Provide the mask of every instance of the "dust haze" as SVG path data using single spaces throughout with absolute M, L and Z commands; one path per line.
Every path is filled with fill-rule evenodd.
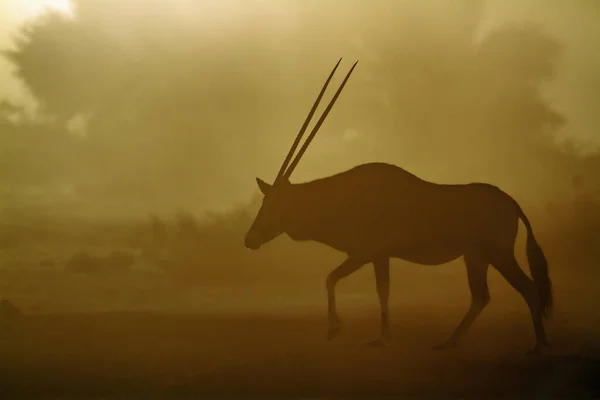
M 35 102 L 0 101 L 0 267 L 1 391 L 16 395 L 23 393 L 188 393 L 197 392 L 374 395 L 385 392 L 456 396 L 510 393 L 567 396 L 590 395 L 590 368 L 597 366 L 600 343 L 600 123 L 596 111 L 600 74 L 598 60 L 582 56 L 597 49 L 594 23 L 600 22 L 600 9 L 594 1 L 447 1 L 185 0 L 121 1 L 77 0 L 74 17 L 49 12 L 23 26 L 2 55 L 16 70 L 15 77 Z M 520 356 L 534 340 L 525 301 L 492 269 L 489 274 L 492 301 L 460 347 L 442 356 L 430 349 L 452 331 L 470 304 L 463 260 L 431 268 L 393 260 L 390 305 L 394 345 L 384 350 L 360 347 L 377 332 L 379 311 L 372 266 L 368 265 L 338 285 L 338 305 L 345 324 L 340 338 L 327 343 L 325 277 L 345 256 L 329 248 L 279 237 L 256 253 L 245 250 L 243 240 L 261 201 L 254 177 L 272 181 L 329 71 L 341 56 L 343 71 L 359 59 L 355 72 L 295 172 L 294 183 L 337 173 L 364 162 L 387 161 L 435 183 L 487 182 L 501 187 L 521 204 L 547 257 L 555 291 L 555 313 L 547 325 L 549 338 L 563 363 L 546 362 L 539 368 Z M 551 386 L 548 366 L 562 368 L 568 386 Z M 521 226 L 516 251 L 521 267 L 529 274 Z M 337 73 L 330 86 L 338 87 L 345 73 Z

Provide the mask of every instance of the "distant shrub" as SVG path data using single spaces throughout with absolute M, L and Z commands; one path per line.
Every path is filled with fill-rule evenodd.
M 9 322 L 13 321 L 18 320 L 22 317 L 22 313 L 13 303 L 6 299 L 3 299 L 0 303 L 0 322 Z
M 72 255 L 70 259 L 65 263 L 65 269 L 69 272 L 75 273 L 92 274 L 97 273 L 99 268 L 99 260 L 86 252 L 80 251 Z
M 135 256 L 129 252 L 121 251 L 113 251 L 101 262 L 103 271 L 106 269 L 115 271 L 125 270 L 131 267 L 135 262 Z
M 104 273 L 125 271 L 129 269 L 133 266 L 136 260 L 134 254 L 124 251 L 118 250 L 110 253 L 106 256 L 95 256 L 86 252 L 80 251 L 72 255 L 70 259 L 66 262 L 65 269 L 69 272 L 74 273 L 93 274 L 95 275 Z
M 176 216 L 175 225 L 176 223 L 176 235 L 177 239 L 182 240 L 190 240 L 199 239 L 202 235 L 202 229 L 200 225 L 194 216 L 190 213 L 186 211 L 180 211 Z
M 54 260 L 48 258 L 40 261 L 40 266 L 43 267 L 50 267 L 54 266 Z

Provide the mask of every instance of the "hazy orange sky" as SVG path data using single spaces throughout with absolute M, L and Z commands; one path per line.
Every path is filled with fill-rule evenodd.
M 569 127 L 566 134 L 590 145 L 590 150 L 600 145 L 600 116 L 595 108 L 600 101 L 600 54 L 597 50 L 600 46 L 600 2 L 593 0 L 488 0 L 482 32 L 494 26 L 508 22 L 537 21 L 560 39 L 565 47 L 557 79 L 548 92 L 556 106 L 569 117 Z M 11 37 L 22 24 L 38 15 L 47 7 L 64 12 L 69 12 L 68 0 L 0 0 L 0 48 L 11 47 Z M 13 68 L 4 60 L 0 58 L 0 98 L 8 98 L 21 102 L 30 102 L 29 97 L 24 89 L 13 76 Z M 289 4 L 278 2 L 273 6 L 283 12 L 290 11 Z M 116 8 L 120 2 L 113 1 Z
M 33 19 L 48 9 L 57 10 L 64 13 L 69 13 L 71 10 L 71 3 L 67 0 L 0 0 L 0 48 L 5 49 L 11 45 L 11 37 L 25 21 Z M 19 101 L 30 101 L 29 97 L 23 88 L 17 80 L 12 77 L 13 70 L 9 64 L 2 58 L 0 58 L 0 98 L 6 98 L 15 99 Z
M 181 128 L 181 142 L 172 141 L 172 148 L 164 148 L 169 139 L 149 139 L 145 153 L 136 148 L 147 127 L 127 130 L 128 135 L 118 135 L 119 129 L 86 141 L 87 154 L 73 150 L 64 158 L 65 146 L 52 141 L 53 155 L 38 140 L 25 145 L 14 178 L 31 170 L 43 174 L 49 170 L 36 164 L 38 160 L 64 169 L 49 180 L 19 185 L 19 204 L 25 204 L 24 198 L 38 201 L 36 196 L 54 202 L 79 201 L 83 208 L 97 205 L 104 210 L 109 203 L 122 210 L 131 202 L 131 209 L 170 210 L 177 206 L 199 212 L 206 209 L 227 209 L 247 200 L 257 189 L 253 178 L 272 176 L 298 125 L 329 62 L 343 56 L 342 72 L 357 57 L 361 62 L 335 111 L 329 119 L 326 128 L 312 146 L 293 179 L 298 182 L 337 172 L 362 162 L 379 161 L 396 163 L 427 180 L 456 183 L 480 180 L 504 186 L 531 200 L 543 195 L 530 182 L 552 182 L 552 195 L 561 196 L 568 191 L 574 170 L 528 153 L 521 155 L 519 163 L 510 160 L 511 132 L 496 135 L 507 147 L 493 149 L 499 160 L 492 162 L 474 153 L 485 148 L 486 125 L 477 126 L 472 137 L 459 146 L 444 121 L 484 117 L 485 111 L 470 115 L 468 107 L 458 110 L 452 108 L 468 90 L 464 85 L 433 108 L 441 115 L 435 120 L 436 142 L 432 144 L 415 133 L 426 131 L 426 125 L 410 126 L 410 120 L 430 120 L 430 94 L 420 96 L 418 82 L 428 69 L 414 63 L 415 75 L 407 74 L 406 93 L 399 94 L 396 108 L 416 104 L 408 113 L 389 107 L 393 95 L 388 76 L 381 79 L 374 75 L 395 47 L 405 45 L 403 33 L 419 35 L 454 32 L 454 24 L 464 23 L 469 29 L 458 32 L 466 50 L 472 37 L 475 44 L 494 28 L 539 22 L 545 37 L 562 45 L 562 50 L 552 62 L 553 80 L 543 88 L 550 107 L 568 121 L 549 137 L 577 138 L 579 150 L 597 153 L 600 148 L 600 115 L 597 110 L 600 99 L 600 2 L 593 0 L 482 0 L 425 0 L 327 0 L 253 0 L 232 1 L 220 0 L 85 0 L 91 8 L 102 8 L 101 30 L 111 33 L 113 43 L 128 43 L 128 31 L 140 23 L 155 43 L 176 51 L 178 42 L 206 34 L 209 52 L 225 43 L 234 55 L 245 46 L 243 29 L 255 29 L 259 23 L 261 38 L 276 37 L 277 46 L 270 50 L 269 71 L 248 67 L 249 81 L 264 84 L 274 74 L 279 107 L 277 115 L 269 114 L 268 93 L 252 112 L 265 114 L 250 125 L 232 121 L 221 122 L 233 106 L 239 108 L 242 120 L 247 103 L 236 85 L 221 89 L 224 96 L 199 118 L 185 108 L 184 86 L 191 84 L 210 87 L 211 74 L 189 74 L 185 85 L 173 87 L 182 100 L 162 118 L 156 134 L 161 138 L 189 114 L 191 130 Z M 70 10 L 65 0 L 0 0 L 0 48 L 11 48 L 11 36 L 49 6 L 77 19 L 77 10 Z M 23 104 L 35 104 L 7 61 L 0 56 L 0 98 Z M 157 77 L 176 75 L 186 64 L 189 53 L 185 50 L 173 65 L 163 54 L 147 49 L 149 58 L 143 60 Z M 76 164 L 85 159 L 103 160 L 119 148 L 122 164 L 92 164 L 78 176 Z M 224 59 L 213 50 L 206 64 L 219 70 Z M 202 124 L 215 124 L 207 135 L 186 134 L 203 128 Z M 494 71 L 499 77 L 510 77 L 510 70 L 498 65 Z M 75 77 L 82 68 L 78 63 L 72 70 L 56 69 Z M 414 39 L 415 49 L 427 51 L 429 44 Z M 455 78 L 462 83 L 469 83 L 469 69 Z M 482 96 L 495 95 L 494 86 L 482 87 Z M 204 145 L 222 149 L 198 156 Z M 173 30 L 169 23 L 186 28 L 178 35 L 169 35 Z M 407 122 L 398 129 L 396 116 L 402 113 Z M 85 198 L 85 189 L 105 196 Z M 241 171 L 231 166 L 240 161 L 249 167 Z M 153 195 L 137 196 L 143 189 L 126 189 L 140 186 Z M 99 66 L 95 76 L 111 78 Z M 60 97 L 69 88 L 57 87 L 55 94 Z M 436 159 L 455 160 L 450 168 Z M 334 86 L 341 82 L 342 71 L 333 79 Z M 10 137 L 0 132 L 0 141 L 10 142 Z M 506 165 L 519 166 L 521 173 L 516 173 Z M 110 153 L 97 143 L 111 144 Z M 146 184 L 137 178 L 147 173 Z M 468 166 L 479 161 L 481 169 Z M 254 94 L 264 89 L 251 86 Z M 154 120 L 145 116 L 140 119 L 148 123 Z M 400 69 L 389 76 L 402 76 Z M 145 164 L 152 158 L 152 171 Z M 216 132 L 223 134 L 216 144 Z M 509 44 L 508 50 L 520 47 Z M 106 58 L 93 65 L 101 66 Z M 160 23 L 168 15 L 168 22 Z

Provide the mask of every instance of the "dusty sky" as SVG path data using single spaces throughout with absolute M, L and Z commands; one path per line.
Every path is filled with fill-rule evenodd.
M 508 21 L 535 21 L 541 23 L 562 41 L 564 47 L 561 67 L 554 85 L 550 90 L 553 99 L 559 108 L 569 115 L 570 125 L 569 133 L 583 140 L 600 144 L 600 116 L 597 111 L 600 98 L 600 52 L 596 49 L 600 49 L 600 2 L 591 0 L 495 0 L 488 2 L 487 16 L 492 24 L 498 24 Z
M 367 3 L 359 0 L 344 2 L 304 2 L 301 10 L 295 1 L 257 0 L 261 2 L 261 17 L 267 16 L 265 34 L 280 33 L 278 42 L 285 43 L 296 18 L 300 20 L 307 15 L 323 17 L 318 28 L 306 34 L 307 39 L 294 37 L 291 43 L 314 51 L 315 62 L 301 58 L 300 54 L 308 54 L 293 50 L 279 57 L 273 64 L 275 80 L 271 90 L 278 90 L 290 97 L 295 93 L 303 93 L 294 81 L 307 79 L 306 86 L 315 87 L 321 84 L 323 59 L 332 57 L 330 53 L 338 53 L 335 40 L 321 40 L 319 35 L 345 35 L 352 44 L 344 47 L 344 63 L 331 86 L 337 86 L 352 59 L 360 58 L 361 64 L 352 79 L 351 90 L 346 89 L 340 104 L 328 120 L 327 130 L 330 135 L 321 135 L 307 154 L 307 159 L 302 163 L 294 178 L 299 181 L 335 172 L 360 162 L 377 160 L 398 163 L 425 178 L 445 182 L 460 175 L 467 166 L 454 165 L 454 170 L 443 165 L 428 165 L 417 157 L 410 157 L 398 150 L 390 159 L 383 159 L 387 153 L 383 151 L 376 152 L 364 147 L 367 142 L 353 139 L 365 137 L 366 129 L 381 129 L 374 121 L 384 119 L 387 115 L 368 115 L 373 121 L 366 126 L 361 126 L 352 110 L 358 111 L 366 109 L 375 101 L 385 102 L 385 92 L 369 74 L 378 57 L 385 56 L 377 47 L 378 43 L 369 43 L 368 28 L 378 30 L 377 18 L 384 18 L 389 3 L 397 4 L 402 0 L 380 0 Z M 596 152 L 600 147 L 600 114 L 596 111 L 600 100 L 600 41 L 600 2 L 592 0 L 487 0 L 479 34 L 483 37 L 490 29 L 509 23 L 537 22 L 563 45 L 556 78 L 547 88 L 547 94 L 556 109 L 565 115 L 568 123 L 560 133 L 566 137 L 575 138 L 588 152 Z M 254 175 L 263 176 L 267 179 L 274 174 L 275 164 L 284 156 L 280 153 L 288 148 L 292 133 L 298 127 L 289 125 L 292 118 L 296 124 L 298 119 L 298 108 L 306 109 L 313 95 L 311 90 L 310 97 L 292 101 L 286 97 L 280 114 L 254 127 L 254 131 L 267 130 L 264 137 L 270 136 L 270 141 L 258 142 L 254 140 L 243 145 L 231 142 L 231 154 L 223 155 L 229 157 L 229 165 L 240 160 L 249 164 L 247 169 L 241 172 L 231 168 L 223 168 L 213 175 L 214 180 L 198 183 L 199 170 L 208 167 L 192 153 L 201 145 L 194 139 L 187 145 L 172 149 L 158 148 L 155 155 L 157 160 L 173 158 L 161 171 L 157 166 L 156 172 L 165 173 L 164 183 L 188 173 L 187 181 L 179 187 L 172 188 L 174 192 L 181 189 L 182 193 L 165 200 L 172 209 L 176 198 L 187 199 L 183 204 L 195 203 L 213 207 L 217 204 L 229 205 L 246 200 L 255 189 Z M 182 26 L 199 26 L 218 37 L 217 43 L 238 37 L 227 33 L 235 31 L 228 23 L 239 17 L 252 21 L 252 5 L 235 10 L 221 2 L 203 3 L 200 22 L 198 13 L 186 12 L 186 0 L 172 0 L 165 3 L 176 12 L 175 21 L 182 17 Z M 69 13 L 68 3 L 64 0 L 0 0 L 0 49 L 11 48 L 11 37 L 23 23 L 36 17 L 48 6 Z M 429 33 L 428 26 L 444 28 L 444 20 L 451 26 L 454 3 L 431 0 L 436 7 L 427 8 L 422 2 L 420 7 L 410 7 L 410 11 L 417 10 L 409 22 L 392 20 L 392 24 L 414 23 Z M 0 56 L 0 99 L 7 98 L 18 103 L 32 104 L 31 97 L 13 75 L 13 69 L 7 61 Z M 530 161 L 528 167 L 529 174 L 526 180 L 539 179 L 543 174 L 539 170 L 547 167 L 535 161 Z M 469 179 L 486 180 L 491 176 L 491 168 L 502 169 L 502 166 L 490 165 L 489 174 L 479 171 L 468 170 Z M 263 146 L 261 159 L 242 157 L 248 150 L 242 146 Z M 138 13 L 134 2 L 128 2 L 135 7 L 131 9 L 119 9 L 115 15 L 124 15 L 123 22 L 142 13 Z M 85 179 L 90 182 L 100 181 L 97 177 L 104 175 L 111 177 L 110 168 L 100 167 L 93 171 L 98 174 Z M 340 3 L 344 4 L 349 17 L 340 19 L 339 27 L 330 19 L 337 15 Z M 117 0 L 102 0 L 101 5 L 109 7 L 122 7 L 123 3 Z M 392 37 L 384 27 L 378 33 L 382 43 Z M 115 29 L 113 33 L 120 35 L 119 40 L 127 41 L 127 29 Z M 239 130 L 235 124 L 221 124 L 222 131 Z M 350 143 L 346 152 L 340 150 L 339 138 Z M 163 69 L 172 73 L 182 66 L 176 65 L 158 70 L 157 77 Z M 134 157 L 149 158 L 142 151 L 128 157 L 138 163 Z M 377 92 L 376 96 L 361 103 L 365 93 Z M 451 135 L 447 135 L 449 142 L 435 145 L 438 149 L 444 146 L 453 145 Z M 105 25 L 119 24 L 118 18 L 111 18 Z M 418 140 L 408 133 L 403 136 L 407 141 Z M 419 11 L 430 14 L 419 22 Z M 354 104 L 354 109 L 342 106 L 344 101 Z M 288 45 L 277 48 L 277 55 L 280 50 L 294 47 Z M 197 185 L 197 192 L 183 190 Z M 114 174 L 122 175 L 122 170 L 115 167 Z M 212 191 L 202 192 L 204 187 L 214 187 Z M 344 134 L 336 136 L 331 134 L 336 130 Z M 236 133 L 230 139 L 245 137 Z M 155 65 L 162 65 L 162 60 L 156 60 Z M 386 114 L 395 112 L 388 107 Z M 396 128 L 386 126 L 392 133 Z M 410 4 L 412 0 L 404 0 L 404 4 Z M 285 135 L 274 133 L 285 130 Z M 161 188 L 157 192 L 170 192 Z M 300 27 L 294 32 L 303 32 Z M 235 106 L 239 103 L 232 103 L 228 107 Z M 150 198 L 158 197 L 155 192 Z M 212 135 L 205 135 L 208 141 Z M 32 151 L 32 161 L 36 157 Z M 72 17 L 77 18 L 76 10 Z
M 600 115 L 596 108 L 600 101 L 600 54 L 597 50 L 600 46 L 600 2 L 593 0 L 488 0 L 485 14 L 486 23 L 483 30 L 508 22 L 537 21 L 561 40 L 565 47 L 558 76 L 554 84 L 549 89 L 549 94 L 559 109 L 568 115 L 570 124 L 567 134 L 595 147 L 600 145 Z M 35 17 L 46 7 L 69 12 L 68 0 L 0 0 L 0 48 L 11 47 L 11 35 L 26 21 Z M 4 59 L 0 59 L 0 98 L 10 98 L 21 102 L 29 100 L 29 96 L 20 84 L 12 75 L 13 71 L 11 67 Z
M 68 15 L 72 15 L 71 3 L 67 0 L 0 0 L 0 49 L 12 48 L 12 37 L 23 23 L 32 19 L 49 9 L 57 10 Z M 4 58 L 0 58 L 0 99 L 8 99 L 22 103 L 32 103 L 31 97 L 18 81 L 13 76 L 13 68 Z

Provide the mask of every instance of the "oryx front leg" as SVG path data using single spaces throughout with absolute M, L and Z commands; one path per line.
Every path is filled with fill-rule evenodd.
M 390 341 L 389 314 L 389 310 L 388 306 L 389 300 L 390 275 L 389 268 L 389 258 L 384 258 L 378 259 L 373 262 L 375 273 L 377 294 L 379 298 L 381 310 L 381 330 L 379 338 L 371 342 L 372 345 L 388 345 Z
M 338 316 L 336 307 L 335 288 L 336 285 L 339 280 L 349 275 L 359 269 L 365 263 L 351 258 L 348 258 L 339 266 L 332 271 L 328 276 L 326 280 L 326 285 L 328 297 L 328 315 L 329 327 L 327 339 L 333 338 L 339 329 L 340 321 Z

